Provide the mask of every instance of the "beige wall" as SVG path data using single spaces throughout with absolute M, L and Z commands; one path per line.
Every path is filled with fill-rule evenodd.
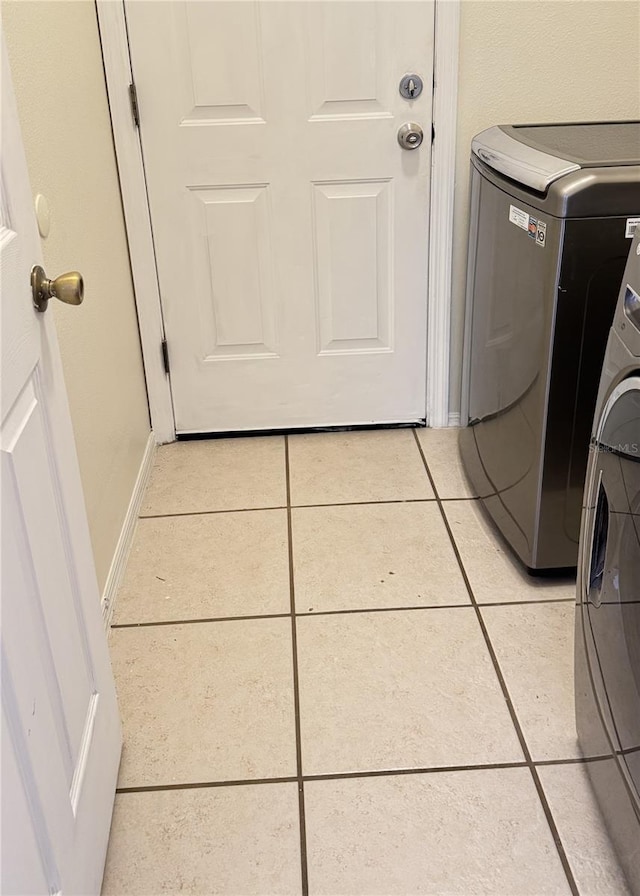
M 472 135 L 489 126 L 504 123 L 640 118 L 640 3 L 633 0 L 493 0 L 461 0 L 461 19 L 454 242 L 454 266 L 452 316 L 451 411 L 459 410 L 468 216 L 469 151 Z
M 100 583 L 104 583 L 149 429 L 130 274 L 93 2 L 35 2 L 4 0 L 2 10 L 33 190 L 47 195 L 52 208 L 52 230 L 43 247 L 47 269 L 54 274 L 73 268 L 81 269 L 86 281 L 86 304 L 74 310 L 57 305 L 55 312 Z M 495 123 L 640 117 L 640 4 L 631 0 L 462 0 L 461 20 L 452 315 L 451 410 L 459 409 L 468 214 L 468 151 L 473 134 Z
M 2 13 L 33 193 L 46 195 L 51 207 L 51 232 L 42 244 L 47 273 L 54 276 L 68 269 L 79 269 L 85 278 L 85 302 L 78 309 L 52 302 L 60 344 L 100 588 L 104 586 L 150 430 L 128 254 L 112 139 L 94 2 L 87 0 L 80 2 L 31 2 L 8 0 L 2 4 Z

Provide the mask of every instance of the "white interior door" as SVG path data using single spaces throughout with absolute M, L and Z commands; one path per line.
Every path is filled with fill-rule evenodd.
M 100 890 L 120 755 L 121 733 L 114 686 L 100 611 L 100 604 L 72 431 L 51 311 L 42 314 L 33 309 L 29 271 L 42 260 L 30 188 L 11 86 L 6 51 L 2 42 L 2 116 L 0 229 L 1 319 L 1 426 L 0 430 L 2 529 L 1 668 L 2 726 L 1 784 L 2 788 L 2 894 L 97 894 Z
M 178 433 L 416 421 L 425 418 L 427 266 L 433 50 L 433 0 L 368 2 L 272 2 L 140 2 L 129 0 L 125 4 L 171 369 L 171 383 Z M 403 150 L 396 139 L 400 125 L 417 121 L 426 136 L 419 149 Z M 399 92 L 400 79 L 407 73 L 419 73 L 426 87 L 416 99 L 405 99 Z

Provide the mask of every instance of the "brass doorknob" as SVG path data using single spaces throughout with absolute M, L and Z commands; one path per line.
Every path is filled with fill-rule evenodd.
M 80 273 L 76 271 L 68 272 L 61 275 L 53 280 L 48 279 L 42 267 L 35 265 L 31 272 L 31 283 L 34 307 L 41 313 L 47 310 L 49 299 L 55 298 L 67 304 L 78 305 L 82 303 L 84 296 L 84 286 L 83 279 Z

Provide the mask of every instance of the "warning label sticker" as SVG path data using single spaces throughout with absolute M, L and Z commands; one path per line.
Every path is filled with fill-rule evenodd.
M 537 220 L 531 216 L 529 216 L 528 232 L 530 237 L 535 240 L 537 231 Z
M 540 221 L 537 222 L 536 237 L 536 242 L 538 246 L 544 247 L 546 243 L 546 235 L 547 223 Z
M 529 229 L 529 215 L 524 211 L 510 204 L 509 217 L 509 221 L 526 231 Z
M 635 217 L 629 218 L 626 221 L 625 238 L 632 238 L 635 234 L 636 229 L 640 224 L 640 217 Z

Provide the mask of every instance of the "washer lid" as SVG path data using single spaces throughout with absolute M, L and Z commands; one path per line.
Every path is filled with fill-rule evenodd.
M 617 167 L 629 165 L 640 165 L 640 121 L 564 124 L 501 125 L 487 129 L 474 137 L 471 150 L 487 165 L 509 178 L 543 194 L 551 183 L 564 175 L 582 168 Z
M 640 121 L 626 121 L 622 122 L 600 122 L 565 124 L 540 124 L 501 126 L 505 132 L 531 147 L 574 162 L 583 167 L 616 167 L 640 164 Z
M 476 135 L 472 141 L 472 152 L 482 161 L 494 170 L 515 181 L 541 193 L 545 192 L 551 183 L 564 175 L 580 169 L 581 166 L 574 161 L 563 159 L 527 145 L 507 133 L 500 126 L 494 126 Z

